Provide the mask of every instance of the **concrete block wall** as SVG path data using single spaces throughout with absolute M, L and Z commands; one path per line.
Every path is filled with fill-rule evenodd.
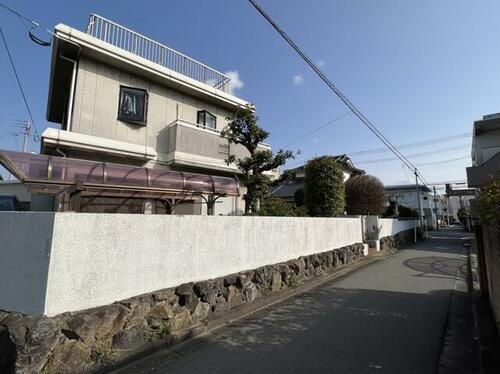
M 0 236 L 2 240 L 0 247 L 0 309 L 52 316 L 63 312 L 79 310 L 107 304 L 141 294 L 182 284 L 215 278 L 245 270 L 273 264 L 362 242 L 361 218 L 312 218 L 201 216 L 171 216 L 149 215 L 12 212 L 1 212 L 0 217 Z M 392 231 L 405 228 L 401 225 L 393 227 Z

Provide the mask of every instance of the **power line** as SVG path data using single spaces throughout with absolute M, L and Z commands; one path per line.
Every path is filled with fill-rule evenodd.
M 300 137 L 289 143 L 282 148 L 286 148 L 308 137 L 313 135 L 322 129 L 333 124 L 334 123 L 340 120 L 349 115 L 353 115 L 351 111 L 348 111 L 326 123 L 318 127 L 312 131 L 304 134 Z
M 414 165 L 395 147 L 361 111 L 342 93 L 314 63 L 298 46 L 273 20 L 256 2 L 255 0 L 248 0 L 253 6 L 271 25 L 281 36 L 300 56 L 334 93 L 350 110 L 388 149 L 393 153 L 408 167 L 413 170 L 418 175 L 418 171 Z
M 2 3 L 0 3 L 0 7 L 2 7 L 20 18 L 20 19 L 28 22 L 34 27 L 39 27 L 40 25 L 35 21 L 28 18 L 24 16 L 18 12 L 9 7 Z
M 467 133 L 459 134 L 451 136 L 426 140 L 417 142 L 398 145 L 396 146 L 400 149 L 405 149 L 436 144 L 440 143 L 447 142 L 463 138 L 469 137 L 473 134 L 469 132 Z M 346 154 L 350 156 L 357 156 L 379 153 L 387 152 L 387 148 L 378 148 L 374 149 L 364 150 L 353 152 L 347 152 Z
M 39 141 L 39 133 L 33 116 L 30 108 L 25 94 L 18 74 L 9 48 L 2 28 L 0 26 L 0 33 L 6 50 L 9 58 L 10 63 L 16 79 L 19 88 L 25 104 L 28 113 L 32 123 L 35 131 L 34 140 L 35 142 Z
M 15 128 L 24 128 L 25 126 L 26 125 L 22 125 L 18 124 L 20 125 L 5 124 L 0 122 L 0 126 L 4 127 Z
M 0 134 L 0 138 L 3 138 L 7 136 L 19 136 L 19 133 L 15 132 L 7 132 L 9 133 Z
M 470 158 L 470 155 L 469 155 L 461 157 L 445 160 L 433 162 L 422 163 L 418 163 L 417 165 L 422 166 L 427 166 L 441 164 L 448 163 L 456 161 Z
M 434 154 L 444 153 L 455 150 L 460 150 L 470 146 L 469 144 L 463 144 L 455 146 L 436 150 L 417 153 L 411 154 L 407 156 L 410 157 L 415 158 Z M 391 157 L 393 158 L 387 158 L 370 160 L 358 162 L 355 164 L 364 164 L 379 163 L 396 161 L 399 159 Z

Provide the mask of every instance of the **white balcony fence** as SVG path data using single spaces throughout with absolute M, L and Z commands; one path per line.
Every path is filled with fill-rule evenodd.
M 87 34 L 99 39 L 114 46 L 129 52 L 188 77 L 226 92 L 228 91 L 229 87 L 230 78 L 224 74 L 213 69 L 181 53 L 120 25 L 95 14 L 91 14 L 87 28 Z

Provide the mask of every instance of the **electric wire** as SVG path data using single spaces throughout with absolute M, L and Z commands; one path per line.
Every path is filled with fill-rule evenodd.
M 470 159 L 470 155 L 467 155 L 462 157 L 444 160 L 439 161 L 422 163 L 418 163 L 417 165 L 422 166 L 426 166 L 435 165 L 453 162 L 465 159 Z
M 447 142 L 463 138 L 469 137 L 473 134 L 469 132 L 467 133 L 459 134 L 451 136 L 439 138 L 435 138 L 423 141 L 416 142 L 399 145 L 396 146 L 400 149 L 404 149 L 413 148 Z M 388 152 L 387 148 L 378 148 L 374 149 L 364 150 L 352 152 L 345 153 L 350 156 L 360 156 L 378 153 Z
M 34 133 L 33 140 L 38 143 L 40 136 L 36 124 L 29 105 L 22 85 L 16 68 L 9 48 L 2 27 L 0 27 L 0 32 L 8 57 L 18 85 L 20 91 L 25 105 L 30 118 L 34 129 Z
M 435 150 L 417 153 L 412 154 L 407 156 L 409 157 L 416 158 L 429 155 L 435 154 L 444 153 L 456 150 L 462 150 L 466 148 L 471 146 L 467 144 L 461 144 L 456 146 Z M 356 162 L 356 164 L 365 164 L 380 163 L 397 161 L 398 159 L 399 158 L 390 157 L 392 158 L 387 158 L 370 160 L 364 161 Z
M 33 26 L 35 27 L 39 27 L 40 26 L 37 22 L 26 17 L 21 14 L 13 9 L 2 3 L 0 3 L 0 7 L 1 7 L 7 10 L 17 16 L 21 19 L 28 22 Z
M 0 2 L 0 6 L 13 14 L 19 18 L 27 28 L 29 38 L 34 42 L 40 46 L 49 47 L 52 43 L 43 40 L 36 36 L 33 32 L 33 30 L 40 27 L 39 23 L 29 18 L 24 16 L 20 13 Z M 51 34 L 53 33 L 47 29 L 45 30 Z M 24 23 L 29 22 L 29 26 Z
M 313 135 L 322 129 L 329 126 L 338 121 L 339 121 L 349 115 L 353 115 L 351 111 L 348 111 L 326 123 L 318 127 L 310 132 L 304 134 L 300 137 L 289 143 L 282 148 L 286 148 L 308 137 Z
M 335 86 L 330 80 L 314 63 L 298 46 L 274 21 L 255 0 L 248 0 L 253 6 L 271 25 L 281 36 L 299 55 L 321 79 L 334 93 L 351 111 L 376 137 L 410 169 L 418 176 L 420 175 L 417 169 L 378 129 L 343 93 L 340 89 Z M 425 180 L 422 176 L 420 180 L 424 181 Z

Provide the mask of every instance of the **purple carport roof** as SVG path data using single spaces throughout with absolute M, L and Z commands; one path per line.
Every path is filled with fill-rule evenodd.
M 239 195 L 239 182 L 235 178 L 183 172 L 154 168 L 149 168 L 60 157 L 29 153 L 18 152 L 7 150 L 0 150 L 0 163 L 12 174 L 23 183 L 35 185 L 70 186 L 80 182 L 89 187 L 100 187 L 104 189 L 126 189 L 130 191 L 149 191 L 162 193 L 177 192 L 187 194 L 198 194 L 203 193 L 221 195 L 230 195 L 235 196 Z

